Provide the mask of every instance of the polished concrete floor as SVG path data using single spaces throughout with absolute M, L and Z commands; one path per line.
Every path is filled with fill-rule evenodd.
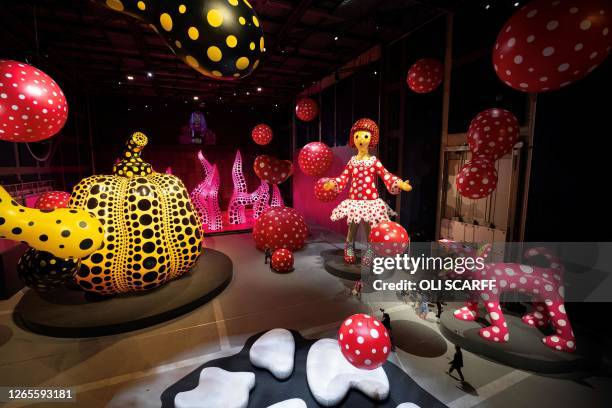
M 76 392 L 78 403 L 63 404 L 68 407 L 155 407 L 160 405 L 160 395 L 163 390 L 206 361 L 237 352 L 249 336 L 264 330 L 280 327 L 299 330 L 306 337 L 334 337 L 339 324 L 346 316 L 358 312 L 377 313 L 380 306 L 386 308 L 393 320 L 398 344 L 397 350 L 390 358 L 424 388 L 450 407 L 534 407 L 543 408 L 611 406 L 612 398 L 612 378 L 590 377 L 582 380 L 545 377 L 507 367 L 466 352 L 464 356 L 466 383 L 462 384 L 444 373 L 453 354 L 453 347 L 440 334 L 432 312 L 426 321 L 418 319 L 411 307 L 399 301 L 385 304 L 370 302 L 366 295 L 359 301 L 346 295 L 353 282 L 340 280 L 323 270 L 320 251 L 342 246 L 342 237 L 321 231 L 315 231 L 305 249 L 296 253 L 295 272 L 288 274 L 273 274 L 264 263 L 262 253 L 256 250 L 250 234 L 228 235 L 207 238 L 206 245 L 226 253 L 234 262 L 234 278 L 226 290 L 212 302 L 184 316 L 147 329 L 106 337 L 79 339 L 59 339 L 32 334 L 16 326 L 12 320 L 12 309 L 24 292 L 6 301 L 0 301 L 0 386 L 72 386 Z M 62 404 L 39 404 L 34 406 L 62 406 Z

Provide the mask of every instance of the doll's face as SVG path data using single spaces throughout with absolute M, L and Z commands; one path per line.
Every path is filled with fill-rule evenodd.
M 360 152 L 367 152 L 371 139 L 371 134 L 369 131 L 359 130 L 353 133 L 353 140 L 355 145 Z

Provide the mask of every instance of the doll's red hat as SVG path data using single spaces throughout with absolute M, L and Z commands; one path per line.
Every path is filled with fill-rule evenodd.
M 379 139 L 379 130 L 377 124 L 372 120 L 368 118 L 361 118 L 354 123 L 352 127 L 350 132 L 349 145 L 355 147 L 354 143 L 353 136 L 356 131 L 367 131 L 371 133 L 371 139 L 369 147 L 373 148 L 377 146 Z

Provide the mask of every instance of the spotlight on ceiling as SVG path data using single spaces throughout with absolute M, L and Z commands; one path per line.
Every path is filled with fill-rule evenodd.
M 134 80 L 134 76 L 131 75 L 127 75 L 127 79 L 131 81 Z
M 199 97 L 197 96 L 193 96 L 193 100 L 197 101 L 198 99 L 199 101 Z
M 521 4 L 519 2 L 515 2 L 514 5 L 514 7 L 517 7 Z
M 148 78 L 152 78 L 153 77 L 153 73 L 151 72 L 147 72 L 147 76 Z
M 260 92 L 262 91 L 262 88 L 261 87 L 257 87 L 257 91 Z
M 339 37 L 337 36 L 335 36 L 334 39 L 334 41 L 338 41 Z
M 487 10 L 490 9 L 490 5 L 489 4 L 485 4 L 484 8 Z
M 248 90 L 246 93 L 247 96 L 251 94 L 250 93 Z

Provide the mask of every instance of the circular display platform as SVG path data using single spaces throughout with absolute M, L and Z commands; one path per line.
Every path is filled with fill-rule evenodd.
M 382 274 L 376 275 L 372 273 L 371 268 L 363 267 L 361 265 L 361 257 L 362 251 L 359 249 L 355 249 L 356 263 L 351 265 L 344 262 L 344 251 L 341 249 L 329 249 L 321 252 L 321 256 L 323 257 L 325 270 L 331 274 L 337 277 L 348 280 L 356 281 L 360 280 L 367 281 L 375 277 L 377 279 L 386 279 L 393 275 L 396 272 L 393 270 L 386 270 Z
M 468 351 L 515 368 L 547 374 L 556 374 L 572 372 L 583 370 L 588 371 L 596 369 L 600 366 L 601 357 L 598 346 L 593 344 L 588 337 L 582 337 L 578 336 L 576 341 L 577 349 L 575 353 L 556 351 L 546 346 L 542 341 L 543 337 L 550 334 L 529 326 L 523 323 L 520 316 L 506 312 L 504 313 L 509 330 L 510 338 L 507 343 L 497 343 L 484 340 L 479 334 L 479 329 L 488 323 L 481 319 L 477 321 L 465 321 L 456 319 L 453 315 L 453 309 L 449 308 L 442 315 L 440 321 L 440 331 L 448 340 Z
M 35 333 L 56 337 L 87 337 L 109 335 L 143 328 L 160 323 L 192 311 L 215 297 L 228 285 L 232 278 L 233 265 L 231 259 L 219 251 L 205 248 L 192 270 L 181 277 L 172 281 L 161 287 L 148 292 L 128 294 L 107 298 L 97 297 L 79 290 L 63 289 L 47 294 L 40 294 L 32 290 L 27 291 L 15 308 L 14 315 L 16 323 Z

